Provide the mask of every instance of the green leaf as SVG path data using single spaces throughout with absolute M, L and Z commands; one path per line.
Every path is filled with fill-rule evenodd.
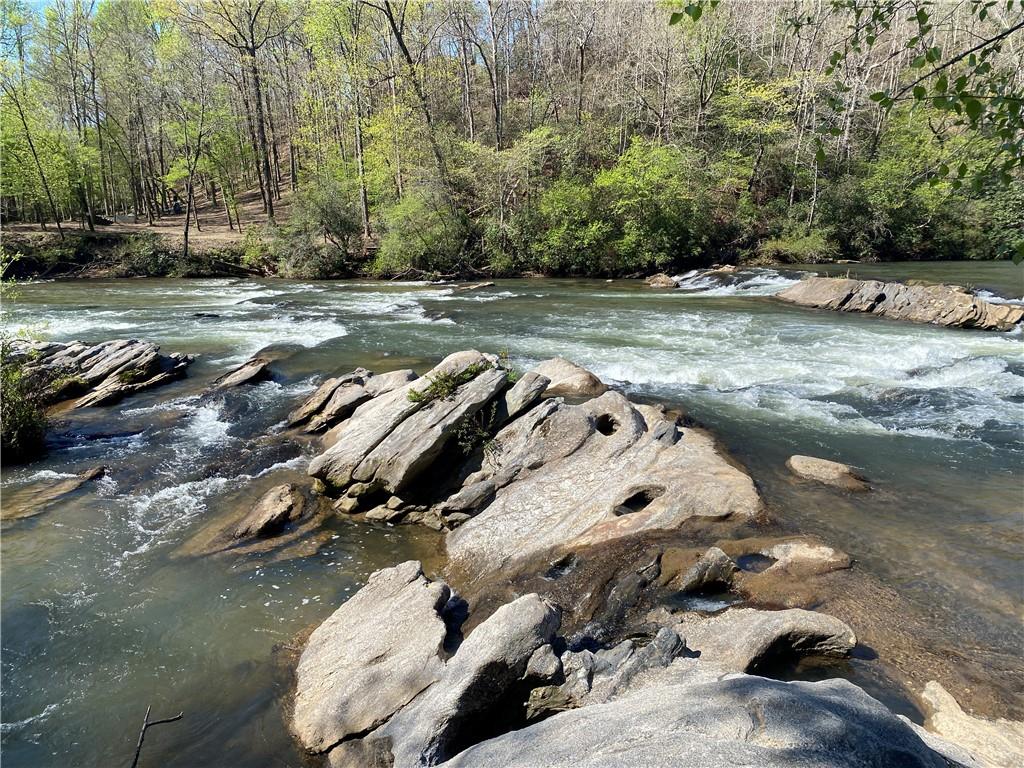
M 673 12 L 670 17 L 669 24 L 674 25 L 678 24 L 684 17 L 684 14 L 681 12 Z
M 925 66 L 926 60 L 925 56 L 918 56 L 910 64 L 911 68 L 919 69 Z
M 819 145 L 816 152 L 815 156 L 815 160 L 817 164 L 821 165 L 825 164 L 826 160 L 826 155 L 823 146 Z
M 918 85 L 913 88 L 913 95 L 916 100 L 922 100 L 926 98 L 927 94 L 927 90 L 924 86 Z
M 948 77 L 944 74 L 938 78 L 936 82 L 935 87 L 938 92 L 943 93 L 947 90 L 948 86 Z
M 975 99 L 965 99 L 963 103 L 969 118 L 974 122 L 978 120 L 982 114 L 983 108 L 981 102 Z
M 702 4 L 691 3 L 684 8 L 684 12 L 690 17 L 693 22 L 697 22 L 701 17 L 703 10 Z
M 869 99 L 876 102 L 880 102 L 887 97 L 887 93 L 884 91 L 880 91 L 870 94 Z

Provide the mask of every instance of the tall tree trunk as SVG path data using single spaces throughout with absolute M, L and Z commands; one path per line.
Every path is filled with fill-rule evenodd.
M 256 56 L 257 50 L 251 46 L 248 52 L 249 77 L 253 87 L 256 110 L 255 120 L 260 151 L 262 170 L 266 191 L 265 199 L 267 215 L 270 222 L 274 222 L 273 191 L 276 187 L 273 180 L 268 149 L 263 105 L 261 80 L 258 69 Z
M 5 88 L 17 110 L 21 122 L 24 129 L 27 142 L 43 187 L 49 203 L 61 240 L 64 240 L 64 233 L 61 224 L 60 216 L 55 205 L 51 191 L 36 150 L 22 106 L 14 90 Z

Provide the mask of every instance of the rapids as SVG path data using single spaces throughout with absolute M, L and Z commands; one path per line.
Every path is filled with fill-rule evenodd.
M 795 529 L 824 536 L 933 617 L 936 642 L 955 639 L 992 665 L 992 685 L 1014 685 L 1020 674 L 1024 477 L 1024 348 L 1021 335 L 945 329 L 789 306 L 770 298 L 800 274 L 776 270 L 751 270 L 723 277 L 687 273 L 678 291 L 654 291 L 635 281 L 509 280 L 476 292 L 423 283 L 160 280 L 42 282 L 22 286 L 10 320 L 47 339 L 95 341 L 128 336 L 155 341 L 166 351 L 199 354 L 187 378 L 112 407 L 61 415 L 52 433 L 50 455 L 39 463 L 3 471 L 4 495 L 99 464 L 109 465 L 110 475 L 37 518 L 3 525 L 3 752 L 8 766 L 127 764 L 147 705 L 158 718 L 184 711 L 185 719 L 147 733 L 144 760 L 168 766 L 253 766 L 301 764 L 282 722 L 280 703 L 288 689 L 287 646 L 305 630 L 323 619 L 375 569 L 407 558 L 436 558 L 440 540 L 428 530 L 335 520 L 310 557 L 273 561 L 184 557 L 180 547 L 212 518 L 250 502 L 270 486 L 304 474 L 308 448 L 261 442 L 319 379 L 363 365 L 375 371 L 426 366 L 452 351 L 471 347 L 508 354 L 519 368 L 553 355 L 568 357 L 640 398 L 670 402 L 713 430 L 753 476 L 773 513 Z M 1024 294 L 1021 269 L 1008 264 L 889 265 L 874 270 L 883 276 L 965 280 L 1012 301 Z M 852 498 L 793 483 L 782 463 L 795 452 L 837 459 L 860 468 L 877 490 Z M 215 376 L 269 346 L 276 379 L 210 399 L 200 395 Z

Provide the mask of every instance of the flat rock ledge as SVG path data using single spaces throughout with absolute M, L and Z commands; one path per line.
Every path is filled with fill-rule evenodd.
M 777 294 L 778 299 L 803 306 L 839 311 L 871 313 L 893 319 L 955 327 L 1002 331 L 1011 330 L 1024 320 L 1024 307 L 990 302 L 972 294 L 961 287 L 949 285 L 923 285 L 824 277 L 809 277 Z
M 184 376 L 188 365 L 194 360 L 193 356 L 176 353 L 161 355 L 157 344 L 133 339 L 108 341 L 92 345 L 77 341 L 67 343 L 49 342 L 14 342 L 13 353 L 26 358 L 25 373 L 47 391 L 46 402 L 56 403 L 75 398 L 71 408 L 80 408 L 113 404 L 131 394 L 165 384 Z

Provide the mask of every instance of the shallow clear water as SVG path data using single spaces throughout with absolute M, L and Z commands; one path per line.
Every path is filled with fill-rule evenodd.
M 279 703 L 287 688 L 286 644 L 326 616 L 376 568 L 404 559 L 436 556 L 439 540 L 427 530 L 335 522 L 315 555 L 282 561 L 185 557 L 181 547 L 213 521 L 304 469 L 303 448 L 261 441 L 318 379 L 362 365 L 377 370 L 426 366 L 456 349 L 507 350 L 520 367 L 556 354 L 575 360 L 636 394 L 676 403 L 714 430 L 751 472 L 774 513 L 797 528 L 823 535 L 935 618 L 936 629 L 983 654 L 1014 657 L 1024 642 L 1019 619 L 1024 541 L 1024 359 L 1021 335 L 960 331 L 791 307 L 769 297 L 793 277 L 764 270 L 722 282 L 689 275 L 684 291 L 653 291 L 635 282 L 517 280 L 472 293 L 428 284 L 206 280 L 57 281 L 23 286 L 12 319 L 57 340 L 134 336 L 160 342 L 165 350 L 200 354 L 187 379 L 114 406 L 65 416 L 54 431 L 50 457 L 3 474 L 5 500 L 34 483 L 101 463 L 112 467 L 110 476 L 38 517 L 5 526 L 3 534 L 3 754 L 10 766 L 115 764 L 129 761 L 147 703 L 158 717 L 185 711 L 185 720 L 149 731 L 143 755 L 149 765 L 301 765 L 283 726 Z M 782 464 L 794 452 L 842 460 L 860 468 L 878 489 L 867 497 L 848 497 L 793 484 Z M 198 397 L 215 375 L 273 344 L 275 380 L 213 400 Z M 976 283 L 1019 297 L 1002 264 L 970 264 Z

